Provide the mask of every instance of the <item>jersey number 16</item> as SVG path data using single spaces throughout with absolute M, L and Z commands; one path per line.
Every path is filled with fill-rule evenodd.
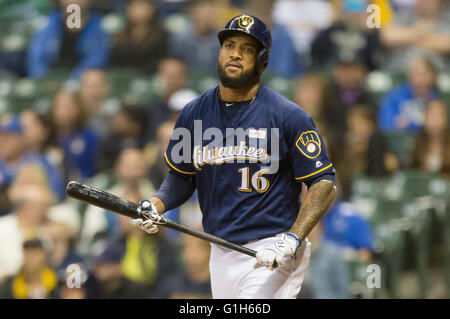
M 266 192 L 269 187 L 269 180 L 261 175 L 269 171 L 270 168 L 264 167 L 253 174 L 251 178 L 251 185 L 256 192 L 261 193 Z M 238 189 L 239 191 L 248 192 L 252 192 L 252 188 L 250 186 L 250 176 L 249 167 L 245 167 L 238 170 L 241 174 L 241 185 Z

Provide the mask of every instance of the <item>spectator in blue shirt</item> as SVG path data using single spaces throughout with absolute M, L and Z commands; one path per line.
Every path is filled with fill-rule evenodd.
M 300 54 L 297 52 L 291 37 L 286 27 L 279 24 L 272 24 L 271 28 L 272 40 L 272 46 L 271 55 L 267 69 L 267 71 L 281 77 L 290 78 L 294 78 L 300 76 L 304 71 L 304 67 L 301 60 Z
M 437 70 L 434 66 L 431 61 L 423 57 L 413 60 L 409 68 L 408 77 L 408 81 L 400 85 L 388 93 L 381 101 L 378 116 L 379 125 L 381 129 L 386 132 L 399 131 L 406 131 L 412 133 L 418 133 L 422 126 L 426 106 L 431 100 L 438 99 L 440 95 L 436 86 Z
M 26 149 L 26 143 L 24 135 L 24 129 L 21 121 L 19 115 L 11 115 L 7 114 L 2 117 L 0 127 L 0 188 L 4 190 L 11 184 L 17 173 L 24 164 L 36 164 L 44 169 L 48 179 L 51 188 L 58 199 L 61 200 L 65 197 L 64 188 L 60 173 L 57 168 L 50 163 L 44 155 Z M 0 209 L 4 213 L 7 206 Z
M 40 30 L 34 35 L 29 48 L 27 59 L 27 67 L 28 75 L 34 77 L 43 77 L 51 68 L 66 68 L 72 70 L 72 77 L 78 80 L 84 70 L 94 68 L 102 68 L 106 66 L 108 62 L 109 48 L 109 40 L 107 36 L 103 31 L 101 25 L 101 17 L 93 11 L 89 10 L 89 0 L 59 0 L 59 8 L 52 11 L 48 17 L 48 21 L 45 27 Z M 70 4 L 74 4 L 80 7 L 80 13 L 81 28 L 72 27 L 66 22 L 75 20 L 73 11 L 67 12 L 66 8 Z
M 323 218 L 324 236 L 324 241 L 335 244 L 337 246 L 343 248 L 351 248 L 362 253 L 361 255 L 367 256 L 373 250 L 374 242 L 374 235 L 370 225 L 357 210 L 355 206 L 348 202 L 337 200 L 330 208 Z
M 84 109 L 80 104 L 77 95 L 65 91 L 61 91 L 55 96 L 53 105 L 50 111 L 51 121 L 55 131 L 58 145 L 63 149 L 65 155 L 64 166 L 66 182 L 73 179 L 78 180 L 82 180 L 94 176 L 97 172 L 97 163 L 101 139 L 97 132 L 92 128 L 86 125 L 88 120 Z

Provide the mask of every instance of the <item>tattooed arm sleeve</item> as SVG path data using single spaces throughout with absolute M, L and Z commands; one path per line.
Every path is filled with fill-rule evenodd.
M 299 236 L 302 240 L 308 236 L 308 235 L 324 214 L 333 200 L 334 200 L 336 189 L 334 183 L 331 181 L 323 179 L 314 184 L 310 187 L 302 204 L 296 220 L 289 231 L 294 233 Z

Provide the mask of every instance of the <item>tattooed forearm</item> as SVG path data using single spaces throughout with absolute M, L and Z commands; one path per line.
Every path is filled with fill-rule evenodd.
M 311 231 L 324 214 L 335 197 L 335 188 L 334 183 L 328 180 L 321 180 L 313 185 L 308 191 L 305 199 L 303 202 L 296 220 L 290 230 L 292 232 L 298 235 L 303 240 Z

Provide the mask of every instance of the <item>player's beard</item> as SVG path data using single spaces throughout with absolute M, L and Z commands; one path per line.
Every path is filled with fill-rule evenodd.
M 218 61 L 217 66 L 217 71 L 219 79 L 223 86 L 227 88 L 234 89 L 240 89 L 246 87 L 250 87 L 254 85 L 260 81 L 260 77 L 255 68 L 251 68 L 253 69 L 243 72 L 238 78 L 231 78 L 226 75 L 225 69 Z

